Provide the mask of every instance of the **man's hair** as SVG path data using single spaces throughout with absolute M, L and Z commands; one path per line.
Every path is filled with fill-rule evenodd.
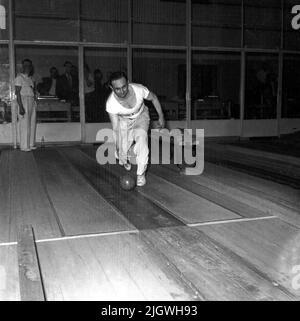
M 25 64 L 23 63 L 28 62 L 32 65 L 33 64 L 31 60 L 27 58 L 26 58 L 22 60 L 22 64 Z
M 121 71 L 115 71 L 117 72 L 113 72 L 110 76 L 109 80 L 109 84 L 112 85 L 112 82 L 116 80 L 118 80 L 122 78 L 123 78 L 127 79 L 125 80 L 128 81 L 128 78 L 125 72 Z
M 34 72 L 33 62 L 28 58 L 26 58 L 22 60 L 22 66 L 25 62 L 29 62 L 31 65 L 31 70 L 29 74 L 29 76 L 33 76 Z
M 70 61 L 66 61 L 64 64 L 64 68 L 67 64 L 70 64 L 72 66 L 73 65 Z
M 51 72 L 53 70 L 59 71 L 58 70 L 57 68 L 53 66 L 54 67 L 52 67 L 48 70 Z

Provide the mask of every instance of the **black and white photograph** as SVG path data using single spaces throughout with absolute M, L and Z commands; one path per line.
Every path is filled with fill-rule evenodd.
M 300 301 L 300 1 L 294 0 L 0 0 L 0 302 L 73 301 L 97 302 L 95 318 L 83 318 L 90 321 L 113 317 L 121 320 L 190 317 L 200 320 L 202 304 L 208 301 Z M 210 305 L 211 314 L 219 310 Z

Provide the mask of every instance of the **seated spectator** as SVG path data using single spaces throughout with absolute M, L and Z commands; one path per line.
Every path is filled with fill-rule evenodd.
M 57 91 L 59 91 L 57 87 L 59 85 L 58 81 L 59 77 L 59 75 L 58 71 L 56 67 L 51 67 L 50 70 L 50 77 L 46 77 L 42 78 L 42 83 L 40 83 L 37 85 L 37 89 L 41 96 L 57 96 Z

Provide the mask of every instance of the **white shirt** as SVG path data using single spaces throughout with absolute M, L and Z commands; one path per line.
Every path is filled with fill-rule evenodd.
M 21 87 L 21 91 L 20 92 L 22 96 L 28 96 L 33 97 L 34 95 L 34 81 L 32 77 L 22 73 L 20 73 L 15 79 L 15 86 L 17 86 Z
M 144 106 L 144 101 L 148 96 L 150 91 L 147 88 L 140 84 L 136 84 L 132 83 L 128 87 L 132 88 L 135 95 L 135 106 L 131 108 L 127 108 L 122 105 L 117 99 L 114 93 L 111 93 L 111 94 L 108 99 L 106 105 L 106 110 L 108 113 L 115 114 L 122 116 L 126 118 L 136 118 L 143 112 L 145 105 Z
M 56 84 L 57 80 L 53 78 L 52 80 L 52 84 L 50 89 L 49 91 L 49 95 L 54 96 L 56 95 Z
M 84 92 L 85 94 L 93 92 L 95 90 L 94 83 L 94 79 L 92 75 L 90 74 L 88 74 L 88 75 L 88 81 L 92 83 L 90 86 L 88 86 L 87 81 L 85 78 L 84 80 Z

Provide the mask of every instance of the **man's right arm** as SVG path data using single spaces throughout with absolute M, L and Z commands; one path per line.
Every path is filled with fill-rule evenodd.
M 23 87 L 19 86 L 15 86 L 15 91 L 17 99 L 17 100 L 19 107 L 19 112 L 22 117 L 25 113 L 25 112 L 22 101 L 21 96 L 21 88 Z
M 116 114 L 109 113 L 109 117 L 112 125 L 113 132 L 116 145 L 117 151 L 119 148 L 119 130 L 118 132 L 119 124 L 119 116 Z

